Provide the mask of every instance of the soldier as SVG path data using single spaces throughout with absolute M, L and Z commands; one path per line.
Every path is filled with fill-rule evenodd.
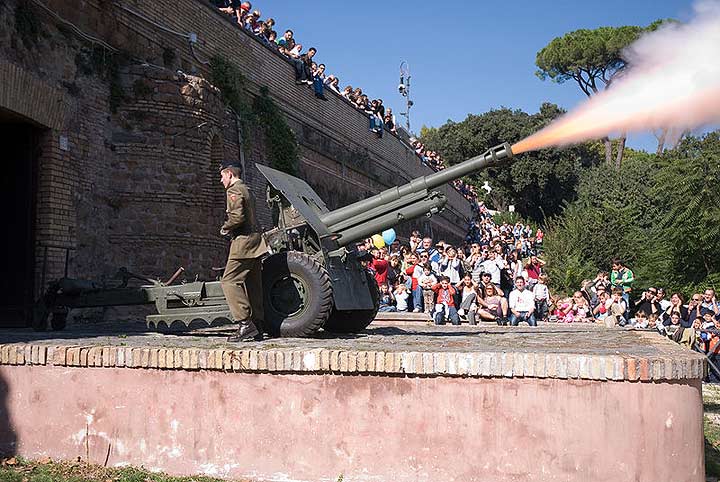
M 261 267 L 261 258 L 268 250 L 266 243 L 256 227 L 254 208 L 254 200 L 248 188 L 240 179 L 241 171 L 237 165 L 226 163 L 221 168 L 221 181 L 226 190 L 227 198 L 227 218 L 220 231 L 221 235 L 232 238 L 228 259 L 221 283 L 226 299 L 235 322 L 239 324 L 237 332 L 227 339 L 230 342 L 262 340 L 261 330 L 263 319 L 263 301 Z

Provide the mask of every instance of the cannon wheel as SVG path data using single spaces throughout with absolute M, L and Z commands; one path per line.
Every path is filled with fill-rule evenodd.
M 264 311 L 264 329 L 273 336 L 290 337 L 305 337 L 312 336 L 323 327 L 332 311 L 333 303 L 331 282 L 328 274 L 322 265 L 306 254 L 294 251 L 273 254 L 264 260 L 262 269 L 263 277 Z
M 374 309 L 370 310 L 354 310 L 348 311 L 334 310 L 323 328 L 327 331 L 337 333 L 358 333 L 362 331 L 370 325 L 376 316 L 379 308 L 379 291 L 377 283 L 374 277 L 369 272 L 365 272 L 371 296 L 373 300 Z

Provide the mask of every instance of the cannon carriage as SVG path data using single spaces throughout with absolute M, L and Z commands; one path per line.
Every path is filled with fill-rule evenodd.
M 393 227 L 405 221 L 439 213 L 447 202 L 446 196 L 435 189 L 449 182 L 485 168 L 497 166 L 513 157 L 510 145 L 506 143 L 488 150 L 479 156 L 341 208 L 331 211 L 313 189 L 301 179 L 262 165 L 257 166 L 268 182 L 267 201 L 272 210 L 275 226 L 263 234 L 270 249 L 262 264 L 265 316 L 263 329 L 273 336 L 294 337 L 309 337 L 321 330 L 340 333 L 359 333 L 372 322 L 378 311 L 378 289 L 373 276 L 362 266 L 363 253 L 358 251 L 355 244 L 371 235 Z M 176 275 L 166 283 L 121 271 L 114 285 L 64 278 L 52 283 L 36 305 L 33 325 L 37 329 L 46 329 L 49 320 L 53 329 L 64 329 L 67 312 L 71 309 L 88 307 L 155 304 L 158 313 L 146 317 L 148 326 L 171 325 L 177 321 L 189 326 L 193 321 L 200 320 L 210 323 L 231 318 L 219 281 L 196 281 L 176 284 Z M 127 281 L 137 277 L 143 284 L 131 287 Z

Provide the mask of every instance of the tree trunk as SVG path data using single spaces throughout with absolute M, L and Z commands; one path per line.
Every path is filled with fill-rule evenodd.
M 622 161 L 624 154 L 624 150 L 626 142 L 626 133 L 623 133 L 618 141 L 618 147 L 616 159 L 615 164 L 618 171 L 621 167 Z
M 605 159 L 607 164 L 611 164 L 612 160 L 612 141 L 607 137 L 603 138 L 603 140 L 605 148 Z
M 656 151 L 656 155 L 660 156 L 663 152 L 668 130 L 667 128 L 663 128 L 661 131 L 660 136 L 657 137 L 658 143 L 657 149 Z

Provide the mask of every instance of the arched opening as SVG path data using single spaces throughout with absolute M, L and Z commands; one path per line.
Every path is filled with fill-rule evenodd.
M 0 205 L 7 207 L 5 211 L 5 226 L 11 234 L 0 236 L 0 265 L 8 275 L 0 277 L 0 291 L 3 295 L 0 304 L 0 327 L 24 327 L 29 323 L 34 300 L 35 234 L 35 220 L 38 146 L 43 130 L 23 117 L 0 108 L 0 145 L 3 146 L 2 163 L 3 174 L 0 178 Z

